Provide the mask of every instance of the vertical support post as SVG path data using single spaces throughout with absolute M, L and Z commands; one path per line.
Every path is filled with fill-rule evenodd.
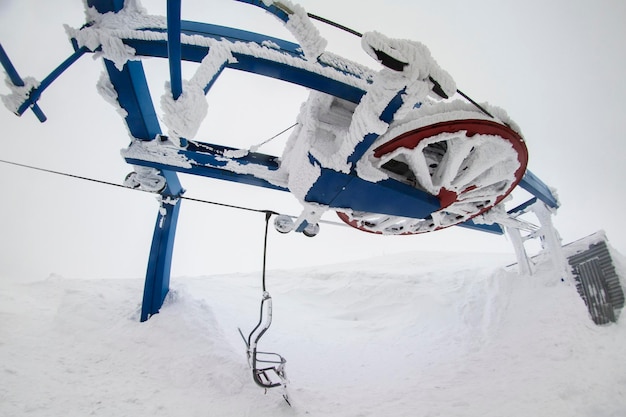
M 511 240 L 513 244 L 518 264 L 518 271 L 520 275 L 532 275 L 532 270 L 528 256 L 524 246 L 524 242 L 522 238 L 520 230 L 516 228 L 512 227 L 506 227 L 505 229 Z
M 181 57 L 181 0 L 167 0 L 167 41 L 171 89 L 174 100 L 177 100 L 182 93 L 182 80 Z
M 170 171 L 163 171 L 167 184 L 166 188 L 161 195 L 161 204 L 155 225 L 145 281 L 142 307 L 140 321 L 145 321 L 154 314 L 158 313 L 169 290 L 172 257 L 177 223 L 180 207 L 180 197 L 184 191 L 181 186 L 175 173 Z
M 170 76 L 170 86 L 173 99 L 176 100 L 183 94 L 182 73 L 182 58 L 181 35 L 181 0 L 167 0 L 167 36 L 168 56 Z M 187 138 L 180 138 L 180 144 L 182 148 L 187 146 Z
M 152 315 L 158 312 L 169 290 L 171 265 L 175 234 L 180 204 L 180 197 L 184 191 L 175 171 L 164 170 L 160 173 L 166 178 L 166 187 L 161 193 L 162 202 L 154 229 L 145 282 L 141 316 L 141 321 L 145 321 Z M 105 60 L 105 64 L 110 80 L 116 91 L 119 104 L 128 114 L 125 120 L 133 137 L 144 140 L 154 140 L 160 133 L 160 127 L 149 90 L 142 63 L 138 61 L 128 61 L 120 72 L 111 61 Z
M 539 220 L 541 227 L 541 233 L 544 239 L 545 249 L 549 252 L 554 267 L 561 275 L 561 279 L 571 279 L 571 274 L 568 263 L 563 251 L 560 237 L 552 222 L 552 213 L 546 204 L 541 201 L 537 201 L 531 208 Z

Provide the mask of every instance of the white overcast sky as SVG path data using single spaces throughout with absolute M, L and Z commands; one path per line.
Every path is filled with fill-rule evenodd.
M 478 101 L 501 106 L 522 128 L 530 153 L 529 168 L 557 191 L 562 205 L 553 221 L 566 243 L 603 229 L 614 247 L 626 255 L 625 195 L 622 184 L 626 177 L 624 124 L 626 88 L 626 3 L 620 0 L 497 1 L 343 0 L 304 0 L 299 3 L 309 11 L 361 31 L 377 30 L 391 37 L 419 40 L 428 46 L 438 63 L 454 77 L 460 89 Z M 0 163 L 0 179 L 5 202 L 0 207 L 0 276 L 24 280 L 44 279 L 52 273 L 70 278 L 143 277 L 158 206 L 153 195 L 32 171 Z M 30 112 L 19 118 L 0 108 L 0 159 L 121 183 L 130 169 L 118 152 L 130 141 L 122 120 L 94 89 L 103 63 L 86 55 L 45 92 L 40 104 L 49 120 L 41 125 Z M 270 236 L 268 267 L 277 268 L 322 264 L 408 251 L 434 251 L 513 252 L 508 238 L 455 228 L 410 238 L 373 236 L 344 227 L 325 225 L 314 240 L 295 234 Z M 292 124 L 307 93 L 303 88 L 231 71 L 225 73 L 209 94 L 209 115 L 197 140 L 243 147 L 258 143 Z M 172 270 L 173 276 L 234 272 L 261 268 L 263 215 L 183 201 Z M 39 1 L 31 0 L 0 0 L 0 41 L 22 75 L 42 79 L 72 52 L 62 24 L 78 27 L 84 23 L 83 4 L 78 0 Z M 208 179 L 180 176 L 188 196 L 299 215 L 299 205 L 290 194 Z M 259 9 L 229 0 L 183 1 L 183 18 L 235 27 L 292 39 L 279 22 Z M 319 24 L 329 50 L 377 68 L 360 48 L 358 39 Z M 145 63 L 153 96 L 159 99 L 167 76 L 167 63 L 153 58 Z M 165 14 L 165 0 L 142 2 L 152 14 Z M 259 150 L 280 155 L 285 137 Z M 185 78 L 193 74 L 194 65 L 185 65 Z M 2 84 L 0 94 L 9 91 Z

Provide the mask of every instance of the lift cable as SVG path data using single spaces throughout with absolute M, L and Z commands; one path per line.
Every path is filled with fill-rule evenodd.
M 262 289 L 265 294 L 266 290 L 266 267 L 267 249 L 268 229 L 270 216 L 274 213 L 267 211 L 265 214 L 265 225 L 264 238 L 263 253 L 262 276 Z
M 127 190 L 136 191 L 152 194 L 160 194 L 157 192 L 137 188 L 131 188 L 124 185 L 107 181 L 68 173 L 21 163 L 14 162 L 0 159 L 0 163 L 38 171 L 46 173 L 78 179 L 120 188 Z M 279 215 L 280 213 L 272 210 L 249 207 L 196 198 L 195 198 L 182 195 L 177 197 L 183 200 L 185 200 L 212 205 L 246 211 L 260 213 L 264 213 L 267 215 Z M 319 222 L 336 226 L 348 226 L 342 223 L 324 220 L 320 220 Z M 297 216 L 289 216 L 295 219 Z
M 290 126 L 284 129 L 278 133 L 267 139 L 257 144 L 250 147 L 250 150 L 255 151 L 262 146 L 272 141 L 283 134 L 290 130 L 299 124 L 297 121 Z
M 0 163 L 16 166 L 29 169 L 52 174 L 69 177 L 77 179 L 89 181 L 117 187 L 126 189 L 130 188 L 125 186 L 124 185 L 97 179 L 86 177 L 68 173 L 45 168 L 38 167 L 31 165 L 4 160 L 0 159 Z M 150 193 L 154 193 L 146 190 L 136 189 L 136 190 L 145 192 Z
M 308 17 L 312 19 L 317 20 L 321 22 L 361 38 L 363 37 L 363 33 L 357 31 L 347 27 L 338 23 L 317 15 L 311 13 L 307 13 Z M 495 117 L 483 107 L 459 89 L 455 91 L 486 115 L 491 118 Z M 435 86 L 440 88 L 438 82 L 429 76 L 429 80 L 435 84 Z
M 160 194 L 157 192 L 137 188 L 131 188 L 124 185 L 103 180 L 86 177 L 59 171 L 34 166 L 0 159 L 0 163 L 11 165 L 43 172 L 93 182 L 134 191 L 139 191 L 151 194 Z M 229 204 L 207 200 L 183 196 L 179 196 L 178 198 L 186 200 L 209 204 L 230 208 L 261 213 L 280 214 L 271 210 L 259 209 L 236 205 Z

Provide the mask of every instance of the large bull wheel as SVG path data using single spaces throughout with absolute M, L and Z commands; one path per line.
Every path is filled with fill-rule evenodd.
M 464 222 L 484 212 L 497 204 L 509 194 L 521 179 L 526 169 L 528 154 L 523 138 L 511 128 L 500 122 L 480 118 L 444 121 L 412 129 L 410 123 L 404 128 L 390 130 L 395 137 L 374 149 L 373 165 L 395 180 L 403 182 L 425 191 L 439 199 L 440 208 L 425 218 L 418 219 L 362 212 L 338 212 L 339 217 L 349 225 L 364 231 L 385 234 L 413 234 L 434 231 Z

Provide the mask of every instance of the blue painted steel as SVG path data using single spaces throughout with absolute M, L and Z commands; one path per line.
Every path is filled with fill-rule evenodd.
M 505 232 L 499 225 L 494 223 L 490 225 L 484 224 L 477 224 L 470 220 L 466 221 L 466 222 L 455 225 L 459 227 L 472 229 L 495 234 L 501 235 Z
M 179 197 L 184 191 L 175 172 L 165 169 L 160 172 L 166 179 L 166 187 L 162 192 L 163 201 L 175 201 L 171 204 L 163 203 L 163 210 L 159 210 L 156 220 L 146 274 L 140 320 L 144 321 L 154 314 L 158 313 L 169 290 L 172 256 L 176 229 L 180 207 L 180 201 Z M 104 60 L 106 69 L 110 79 L 118 95 L 118 101 L 120 105 L 127 113 L 126 122 L 133 137 L 146 140 L 150 140 L 161 134 L 160 128 L 141 62 L 129 60 L 120 72 L 111 61 Z M 110 11 L 119 11 L 123 6 L 123 1 L 90 1 L 89 5 L 96 7 L 101 14 Z
M 237 1 L 257 6 L 273 14 L 284 22 L 287 22 L 290 16 L 282 9 L 272 4 L 268 6 L 261 0 L 235 0 Z
M 285 63 L 237 52 L 233 52 L 236 62 L 227 62 L 225 67 L 250 72 L 282 80 L 327 93 L 354 103 L 358 103 L 364 94 L 363 90 L 306 68 L 292 66 Z M 182 32 L 186 34 L 201 36 L 212 39 L 227 39 L 234 42 L 247 42 L 260 46 L 265 40 L 280 46 L 280 52 L 305 61 L 298 45 L 275 38 L 231 28 L 195 22 L 181 21 Z M 125 39 L 124 43 L 136 50 L 136 56 L 146 56 L 168 58 L 167 42 L 163 40 L 150 41 L 131 39 Z M 208 47 L 181 43 L 181 59 L 186 61 L 201 62 L 208 52 Z M 325 67 L 361 80 L 364 74 L 346 72 L 347 68 L 334 68 L 328 64 L 318 63 L 319 67 Z M 163 32 L 163 29 L 146 27 L 145 31 Z
M 174 100 L 177 100 L 182 93 L 182 79 L 181 56 L 181 4 L 180 0 L 167 0 L 167 26 L 168 52 L 171 90 Z
M 32 90 L 28 101 L 23 104 L 18 110 L 18 114 L 23 114 L 29 106 L 36 103 L 45 89 L 46 89 L 66 70 L 82 56 L 89 51 L 85 46 L 77 50 L 65 60 L 45 78 L 40 83 L 38 87 Z
M 174 101 L 177 100 L 183 92 L 182 77 L 181 44 L 181 4 L 180 0 L 167 0 L 167 34 L 168 56 L 170 75 L 170 87 Z M 180 137 L 180 145 L 183 147 L 187 146 L 187 139 Z
M 435 211 L 440 209 L 440 202 L 436 197 L 403 183 L 389 179 L 374 183 L 364 180 L 353 174 L 349 175 L 328 169 L 322 168 L 320 177 L 310 189 L 304 201 L 316 203 L 322 202 L 332 208 L 337 209 L 345 208 L 358 211 L 385 214 L 393 216 L 416 218 L 425 218 Z M 471 220 L 460 225 L 471 229 L 493 233 L 502 234 L 502 229 L 497 225 L 474 224 Z
M 9 58 L 1 44 L 0 45 L 0 62 L 7 73 L 8 77 L 12 84 L 19 87 L 23 87 L 25 84 L 12 63 Z M 31 108 L 33 112 L 40 122 L 44 123 L 47 119 L 45 115 L 36 102 L 27 101 Z M 15 113 L 19 115 L 23 114 L 19 110 Z
M 212 87 L 222 73 L 225 68 L 226 64 L 225 62 L 218 70 L 214 76 L 207 84 L 203 89 L 205 96 L 208 92 Z
M 141 315 L 141 321 L 145 321 L 152 315 L 158 312 L 169 289 L 170 274 L 174 240 L 180 205 L 181 200 L 177 199 L 175 204 L 164 204 L 164 213 L 160 209 L 157 216 L 146 274 Z M 120 72 L 111 61 L 104 60 L 106 70 L 112 83 L 117 91 L 119 104 L 128 113 L 125 120 L 132 135 L 137 138 L 147 140 L 152 139 L 161 133 L 160 128 L 150 95 L 142 64 L 138 61 L 129 61 Z M 176 174 L 164 169 L 162 173 L 168 182 L 162 196 L 175 198 L 183 193 L 182 188 Z
M 228 27 L 213 24 L 182 20 L 181 25 L 181 33 L 191 36 L 195 35 L 233 42 L 255 43 L 260 45 L 264 42 L 270 42 L 274 45 L 278 46 L 282 52 L 287 52 L 292 55 L 297 56 L 303 56 L 300 45 L 296 43 L 254 32 Z
M 169 290 L 172 257 L 177 223 L 181 201 L 178 197 L 184 192 L 175 173 L 171 171 L 161 171 L 167 182 L 167 187 L 162 193 L 163 202 L 157 216 L 146 274 L 140 321 L 145 321 L 152 315 L 158 313 Z
M 346 208 L 361 211 L 406 217 L 423 218 L 441 207 L 437 198 L 413 187 L 396 181 L 387 180 L 376 183 L 363 180 L 355 175 L 350 175 L 328 169 L 322 168 L 320 176 L 310 189 L 305 198 L 306 201 L 328 204 L 331 208 Z
M 548 186 L 544 183 L 536 176 L 529 170 L 527 170 L 524 176 L 520 182 L 519 181 L 519 186 L 529 192 L 533 195 L 538 198 L 550 207 L 555 208 L 559 208 L 559 203 L 550 190 Z
M 169 59 L 172 93 L 176 100 L 182 93 L 182 61 L 201 62 L 207 55 L 210 47 L 186 44 L 181 34 L 194 35 L 216 40 L 250 46 L 258 50 L 268 41 L 277 49 L 263 57 L 244 48 L 231 51 L 234 60 L 226 62 L 205 88 L 206 93 L 223 69 L 227 68 L 245 71 L 278 79 L 323 92 L 354 103 L 359 103 L 365 93 L 364 89 L 355 86 L 370 83 L 372 74 L 359 68 L 319 61 L 313 62 L 306 60 L 299 45 L 284 40 L 246 31 L 207 24 L 180 20 L 180 0 L 168 0 L 167 28 L 143 28 L 148 32 L 167 35 L 158 40 L 123 39 L 124 44 L 134 48 L 137 57 L 160 57 Z M 156 220 L 146 276 L 141 317 L 142 322 L 158 312 L 169 289 L 170 272 L 176 226 L 180 208 L 180 197 L 184 191 L 175 172 L 183 172 L 285 191 L 287 188 L 273 183 L 259 175 L 236 173 L 226 166 L 230 163 L 255 166 L 262 172 L 276 171 L 280 167 L 277 157 L 252 152 L 241 158 L 227 158 L 223 152 L 234 148 L 188 141 L 186 148 L 176 151 L 192 163 L 190 167 L 182 167 L 146 160 L 126 158 L 130 164 L 152 167 L 160 170 L 167 182 L 162 194 L 163 203 Z M 424 218 L 440 207 L 436 197 L 391 179 L 374 183 L 363 180 L 354 173 L 346 174 L 322 167 L 322 173 L 305 198 L 306 201 L 326 204 L 331 208 L 348 208 L 358 211 L 373 212 L 405 217 Z M 125 121 L 132 136 L 138 140 L 150 141 L 160 137 L 161 132 L 141 61 L 128 61 L 120 72 L 111 61 L 104 59 L 106 71 L 117 93 L 120 106 L 127 112 Z M 22 111 L 31 106 L 38 116 L 43 116 L 36 103 L 42 91 L 88 49 L 78 47 L 73 39 L 75 52 L 46 78 L 38 88 L 33 90 Z M 558 203 L 547 186 L 528 170 L 519 185 L 550 206 L 557 207 Z M 87 6 L 96 8 L 99 13 L 118 12 L 124 7 L 124 0 L 87 0 Z M 285 23 L 292 12 L 283 6 L 267 5 L 262 0 L 238 0 L 259 7 L 275 15 Z M 391 122 L 402 103 L 401 91 L 380 115 L 381 121 Z M 14 85 L 25 85 L 0 46 L 0 59 Z M 356 163 L 378 136 L 371 134 L 366 136 L 350 157 L 350 162 Z M 499 233 L 503 232 L 498 225 L 477 225 L 469 221 L 459 226 Z
M 306 200 L 326 204 L 332 208 L 345 208 L 408 217 L 422 218 L 439 208 L 439 202 L 435 197 L 409 186 L 388 180 L 385 185 L 369 183 L 355 176 L 350 176 L 331 170 L 324 170 L 323 174 L 307 195 Z M 310 87 L 314 84 L 311 80 L 318 77 L 317 89 L 354 102 L 360 101 L 364 91 L 309 71 L 257 57 L 233 52 L 237 63 L 224 63 L 228 67 L 270 76 Z M 173 170 L 281 190 L 287 190 L 249 174 L 244 175 L 220 169 L 228 163 L 228 159 L 224 159 L 222 150 L 227 148 L 216 145 L 201 144 L 205 149 L 194 147 L 177 152 L 192 162 L 191 167 L 168 167 Z M 182 22 L 183 31 L 216 39 L 222 39 L 226 34 L 232 39 L 259 42 L 266 38 L 261 35 L 250 32 L 193 22 Z M 136 50 L 138 55 L 165 56 L 164 43 L 127 40 L 126 42 Z M 199 62 L 208 54 L 208 48 L 182 44 L 181 58 Z M 388 123 L 392 121 L 395 113 L 402 104 L 402 92 L 399 92 L 382 113 L 380 119 Z M 243 164 L 256 164 L 272 170 L 279 168 L 275 161 L 265 154 L 264 159 L 250 158 L 238 159 L 234 161 Z M 351 159 L 358 160 L 377 136 L 371 134 L 362 142 L 366 144 L 356 149 Z M 127 159 L 128 163 L 164 169 L 167 166 L 148 160 Z M 502 230 L 497 226 L 477 225 L 470 221 L 463 226 L 498 233 Z M 296 44 L 287 45 L 290 55 L 301 57 Z M 342 85 L 350 93 L 342 95 L 338 94 L 338 84 Z M 297 75 L 285 75 L 291 72 Z
M 536 203 L 538 199 L 536 198 L 538 197 L 534 197 L 529 200 L 523 203 L 512 209 L 507 211 L 508 214 L 516 214 L 524 211 L 529 207 Z
M 206 144 L 189 140 L 186 149 L 178 149 L 177 154 L 188 160 L 190 166 L 178 166 L 165 164 L 148 160 L 143 160 L 131 158 L 126 158 L 126 162 L 133 165 L 145 166 L 160 169 L 168 169 L 173 171 L 243 183 L 245 184 L 283 191 L 288 191 L 288 189 L 271 183 L 264 179 L 253 175 L 236 173 L 223 168 L 232 161 L 224 156 L 224 151 L 236 149 L 219 145 Z M 249 152 L 246 156 L 232 160 L 242 165 L 255 165 L 270 172 L 278 169 L 279 165 L 277 157 L 259 153 Z
M 141 321 L 145 321 L 152 315 L 158 312 L 169 289 L 169 285 L 174 241 L 180 205 L 179 197 L 184 191 L 175 172 L 165 168 L 160 172 L 166 179 L 166 188 L 161 192 L 163 200 L 173 199 L 175 204 L 163 204 L 163 210 L 159 210 L 156 221 L 145 280 L 141 317 Z M 105 67 L 110 79 L 118 94 L 118 101 L 120 105 L 128 114 L 125 120 L 131 133 L 135 138 L 149 140 L 159 136 L 161 132 L 157 116 L 154 108 L 141 62 L 137 61 L 128 61 L 120 72 L 111 61 L 105 60 Z
M 124 8 L 124 0 L 87 0 L 87 5 L 90 7 L 95 7 L 99 14 L 103 14 L 109 12 L 117 12 Z
M 396 113 L 404 103 L 403 97 L 406 91 L 406 86 L 394 96 L 392 100 L 388 104 L 379 117 L 380 120 L 388 124 L 392 122 Z M 355 165 L 365 154 L 370 147 L 380 135 L 369 133 L 363 139 L 360 143 L 358 143 L 353 152 L 348 158 L 348 162 L 352 164 L 353 170 Z
M 128 61 L 120 72 L 110 60 L 104 60 L 105 66 L 111 82 L 114 86 L 118 96 L 119 105 L 128 113 L 125 120 L 133 137 L 145 140 L 151 140 L 161 133 L 160 127 L 150 94 L 142 63 L 139 61 Z
M 16 86 L 25 86 L 24 82 L 20 76 L 9 58 L 1 44 L 0 45 L 0 62 L 4 68 L 12 84 Z

